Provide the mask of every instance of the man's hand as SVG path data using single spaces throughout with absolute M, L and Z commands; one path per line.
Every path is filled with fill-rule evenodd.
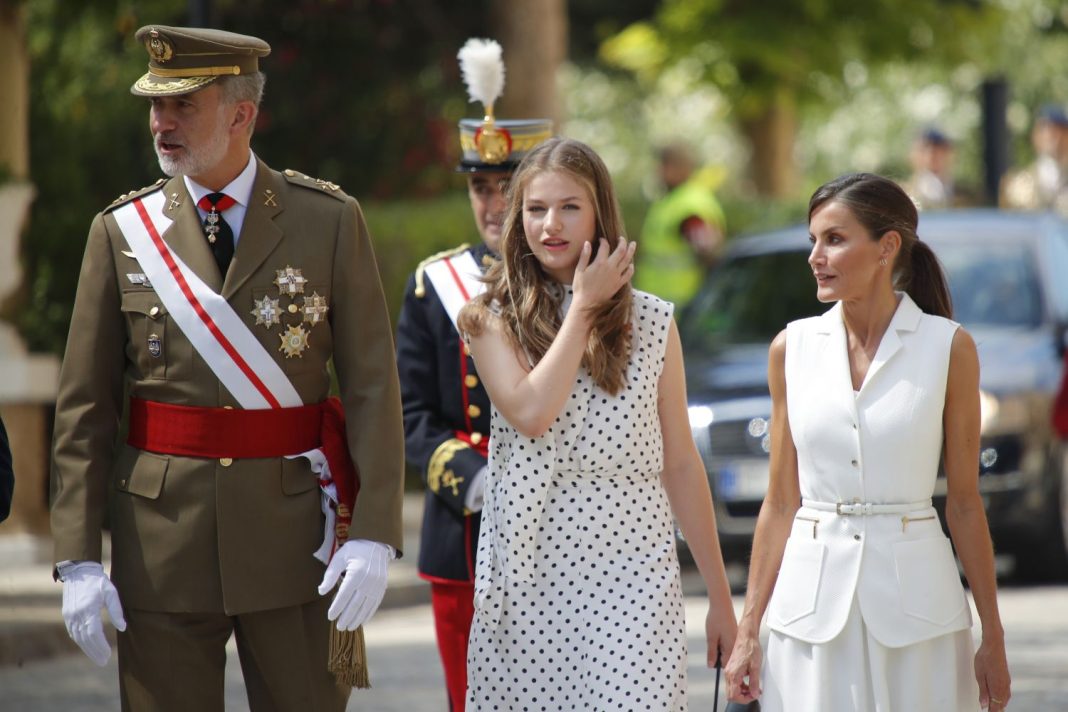
M 119 631 L 126 630 L 126 623 L 117 591 L 99 562 L 84 561 L 62 566 L 63 593 L 62 612 L 68 634 L 91 660 L 101 667 L 107 664 L 111 654 L 111 648 L 104 634 L 100 608 L 106 607 L 112 622 Z
M 372 617 L 382 601 L 387 583 L 387 564 L 393 557 L 392 548 L 382 543 L 366 540 L 347 541 L 332 557 L 318 590 L 321 596 L 328 594 L 344 573 L 343 578 L 328 612 L 328 619 L 336 622 L 338 630 L 354 630 Z

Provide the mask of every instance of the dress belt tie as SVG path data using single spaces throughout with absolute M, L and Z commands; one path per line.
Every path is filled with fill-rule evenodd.
M 933 505 L 930 499 L 922 501 L 909 503 L 876 503 L 853 501 L 855 502 L 824 502 L 802 499 L 802 506 L 816 510 L 833 512 L 841 516 L 867 516 L 889 514 L 901 514 L 929 508 Z

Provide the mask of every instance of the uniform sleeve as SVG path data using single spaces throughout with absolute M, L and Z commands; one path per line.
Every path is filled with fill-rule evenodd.
M 2 421 L 0 421 L 0 521 L 6 519 L 10 512 L 14 486 L 14 478 L 12 466 L 12 458 L 7 435 Z
M 444 311 L 431 283 L 426 285 L 426 294 L 422 297 L 415 296 L 415 278 L 409 278 L 397 331 L 397 361 L 400 377 L 403 405 L 406 451 L 409 461 L 419 468 L 425 484 L 447 506 L 458 515 L 467 514 L 465 502 L 468 489 L 477 474 L 486 464 L 486 458 L 455 436 L 455 428 L 445 412 L 438 366 L 442 359 L 458 360 L 459 354 L 442 354 L 444 346 L 435 335 L 431 325 L 431 310 Z M 457 391 L 463 387 L 457 371 Z
M 333 357 L 346 419 L 347 437 L 351 454 L 360 478 L 360 490 L 355 504 L 349 538 L 373 540 L 391 545 L 400 553 L 402 546 L 402 512 L 404 469 L 404 444 L 400 397 L 391 325 L 369 234 L 357 201 L 349 197 L 341 217 L 334 261 Z
M 55 544 L 55 560 L 101 560 L 101 533 L 105 517 L 109 485 L 115 454 L 115 443 L 122 410 L 126 333 L 115 269 L 114 258 L 104 217 L 98 214 L 91 228 L 79 278 L 66 348 L 61 371 L 56 409 L 51 487 L 52 492 L 51 529 Z

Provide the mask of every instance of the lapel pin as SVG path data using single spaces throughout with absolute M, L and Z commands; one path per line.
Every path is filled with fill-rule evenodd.
M 270 189 L 266 189 L 264 192 L 264 206 L 269 207 L 278 207 L 275 199 L 277 195 Z
M 173 210 L 179 208 L 181 204 L 181 200 L 179 198 L 177 193 L 172 193 L 170 201 L 168 207 L 169 210 Z

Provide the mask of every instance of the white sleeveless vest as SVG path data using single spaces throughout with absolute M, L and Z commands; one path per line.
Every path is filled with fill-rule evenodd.
M 901 300 L 857 395 L 853 394 L 840 302 L 823 315 L 788 324 L 785 362 L 788 418 L 797 454 L 801 498 L 822 503 L 906 504 L 924 502 L 932 497 L 943 444 L 943 412 L 952 339 L 959 325 L 949 320 L 923 313 L 908 295 L 898 293 Z M 851 516 L 804 506 L 797 513 L 767 613 L 771 629 L 814 644 L 829 641 L 842 631 L 855 595 L 865 623 L 878 642 L 894 648 L 970 627 L 971 618 L 950 545 L 932 507 L 920 505 L 907 512 Z

